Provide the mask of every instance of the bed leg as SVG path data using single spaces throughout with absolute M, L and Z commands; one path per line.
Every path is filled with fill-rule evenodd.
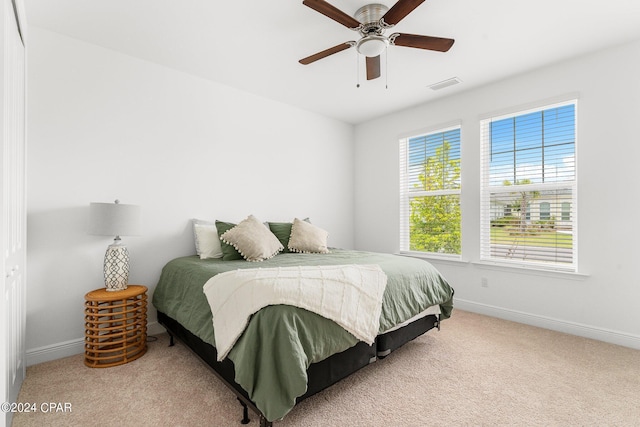
M 241 424 L 248 424 L 250 421 L 248 414 L 248 408 L 246 404 L 239 398 L 236 399 L 239 401 L 243 408 L 243 419 L 241 420 Z
M 439 332 L 441 328 L 441 321 L 440 314 L 438 314 L 436 315 L 437 319 L 436 323 L 437 329 Z
M 272 422 L 269 421 L 261 415 L 260 418 L 260 427 L 272 427 Z
M 174 336 L 171 334 L 169 334 L 170 341 L 169 343 L 169 347 L 174 346 L 175 344 L 174 340 Z

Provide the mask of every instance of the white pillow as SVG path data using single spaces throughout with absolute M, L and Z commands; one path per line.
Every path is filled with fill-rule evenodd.
M 293 252 L 306 253 L 328 253 L 330 252 L 327 247 L 328 232 L 320 228 L 305 221 L 295 218 L 292 226 L 291 233 L 288 245 L 288 249 Z
M 192 219 L 196 252 L 201 259 L 214 258 L 222 258 L 223 254 L 215 223 L 194 219 Z
M 224 233 L 219 237 L 222 241 L 232 246 L 248 261 L 261 261 L 271 258 L 280 252 L 284 248 L 278 239 L 270 230 L 267 226 L 251 214 L 249 217 Z

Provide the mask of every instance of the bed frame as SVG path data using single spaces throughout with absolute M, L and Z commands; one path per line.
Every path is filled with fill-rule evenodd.
M 440 320 L 439 315 L 427 315 L 401 328 L 378 336 L 372 345 L 361 342 L 341 353 L 335 354 L 324 360 L 310 365 L 307 370 L 308 378 L 307 392 L 296 399 L 297 403 L 325 389 L 367 365 L 385 357 L 401 346 L 435 327 L 440 329 Z M 243 417 L 240 424 L 247 424 L 251 421 L 248 416 L 248 408 L 260 416 L 260 427 L 272 427 L 272 422 L 267 420 L 261 412 L 251 400 L 245 390 L 234 381 L 235 375 L 233 362 L 227 358 L 218 363 L 216 348 L 200 339 L 185 328 L 178 322 L 162 312 L 158 312 L 158 322 L 165 327 L 170 337 L 170 346 L 174 346 L 174 337 L 178 338 L 200 358 L 213 372 L 219 379 L 235 393 L 243 409 Z

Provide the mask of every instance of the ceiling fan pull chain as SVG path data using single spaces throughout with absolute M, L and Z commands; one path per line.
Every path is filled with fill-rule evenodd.
M 356 87 L 358 88 L 360 87 L 360 83 L 359 78 L 360 77 L 359 66 L 360 61 L 359 60 L 359 56 L 357 52 L 355 56 L 356 58 L 356 62 L 357 68 L 356 66 L 357 76 L 357 83 Z
M 385 50 L 385 89 L 388 89 L 388 47 L 386 47 Z

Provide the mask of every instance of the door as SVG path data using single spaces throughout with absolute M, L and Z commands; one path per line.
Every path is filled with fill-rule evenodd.
M 25 366 L 26 276 L 26 198 L 25 177 L 26 173 L 25 90 L 25 57 L 24 32 L 26 28 L 21 0 L 3 0 L 0 15 L 3 23 L 0 37 L 2 49 L 0 56 L 2 63 L 0 69 L 2 101 L 0 119 L 0 129 L 2 136 L 1 204 L 0 209 L 2 249 L 3 262 L 0 268 L 0 348 L 0 378 L 2 385 L 0 392 L 0 402 L 17 402 L 18 393 L 25 375 Z M 1 411 L 0 416 L 0 427 L 11 424 L 12 413 Z

